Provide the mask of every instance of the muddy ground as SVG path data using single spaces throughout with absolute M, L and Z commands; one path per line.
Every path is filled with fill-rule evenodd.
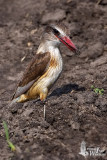
M 88 155 L 86 159 L 107 160 L 107 4 L 106 0 L 102 0 L 101 4 L 97 4 L 98 0 L 21 0 L 5 0 L 0 0 L 0 78 L 0 154 L 0 160 L 77 160 L 83 160 L 86 158 L 79 154 L 81 142 L 85 141 L 87 147 L 101 147 L 99 148 L 105 152 L 100 156 L 92 156 Z M 43 29 L 48 23 L 52 22 L 56 23 L 57 21 L 65 24 L 68 28 L 73 41 L 80 50 L 80 54 L 76 55 L 69 50 L 63 45 L 61 45 L 61 49 L 64 63 L 63 71 L 59 79 L 50 92 L 46 102 L 46 113 L 47 115 L 46 122 L 43 121 L 43 103 L 38 100 L 21 104 L 17 104 L 11 107 L 8 106 L 9 102 L 17 84 L 17 83 L 31 59 L 34 55 L 38 47 Z M 4 120 L 7 122 L 9 130 L 10 139 L 17 148 L 17 152 L 12 152 L 8 146 L 6 140 L 2 121 Z M 95 88 L 104 89 L 104 95 L 97 94 L 91 89 L 92 84 Z

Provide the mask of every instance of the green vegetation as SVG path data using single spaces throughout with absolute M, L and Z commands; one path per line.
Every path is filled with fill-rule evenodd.
M 16 149 L 12 142 L 10 141 L 8 129 L 7 125 L 5 121 L 3 121 L 3 125 L 5 130 L 6 139 L 8 144 L 12 151 L 15 151 Z
M 104 89 L 95 88 L 93 85 L 91 87 L 93 91 L 97 94 L 103 95 L 104 93 Z

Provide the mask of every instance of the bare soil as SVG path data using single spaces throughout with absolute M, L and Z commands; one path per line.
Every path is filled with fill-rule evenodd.
M 99 147 L 106 152 L 105 156 L 87 156 L 87 160 L 107 160 L 107 1 L 102 0 L 100 4 L 97 4 L 98 0 L 21 0 L 0 0 L 0 77 L 1 75 L 0 84 L 0 160 L 77 160 L 85 160 L 85 157 L 79 154 L 81 142 L 85 140 L 87 147 Z M 63 72 L 59 79 L 50 92 L 46 102 L 46 122 L 43 121 L 43 103 L 38 100 L 33 101 L 22 104 L 17 104 L 11 107 L 8 105 L 17 83 L 24 71 L 24 70 L 37 50 L 42 32 L 45 26 L 51 22 L 56 23 L 57 21 L 65 24 L 68 28 L 73 41 L 80 50 L 80 54 L 78 55 L 74 54 L 63 45 L 61 47 L 64 64 Z M 16 152 L 11 151 L 7 144 L 3 127 L 3 119 L 7 122 L 9 130 L 10 139 L 17 148 Z M 97 94 L 90 88 L 93 84 L 95 88 L 104 89 L 104 95 Z

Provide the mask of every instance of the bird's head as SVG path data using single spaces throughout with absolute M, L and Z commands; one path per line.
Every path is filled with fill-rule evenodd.
M 76 46 L 74 44 L 71 40 L 67 33 L 67 30 L 65 26 L 55 25 L 50 25 L 46 27 L 45 30 L 45 31 L 42 37 L 44 41 L 48 41 L 51 45 L 55 46 L 59 46 L 59 45 L 61 42 L 68 47 L 71 51 L 76 52 L 77 50 Z

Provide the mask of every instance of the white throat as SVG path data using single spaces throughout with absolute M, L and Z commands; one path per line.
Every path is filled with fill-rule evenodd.
M 37 51 L 37 54 L 41 53 L 42 54 L 46 52 L 49 52 L 51 56 L 52 59 L 52 56 L 54 60 L 55 59 L 58 63 L 57 62 L 58 66 L 56 67 L 60 67 L 61 71 L 63 69 L 61 69 L 63 65 L 62 57 L 59 49 L 59 44 L 54 41 L 48 41 L 45 43 L 41 43 Z
M 56 49 L 59 50 L 59 47 L 60 42 L 54 41 L 47 41 L 45 42 L 40 44 L 40 45 L 37 51 L 37 54 L 41 53 L 50 52 L 50 53 L 53 52 L 53 54 Z M 59 51 L 59 52 L 60 52 L 61 51 Z

